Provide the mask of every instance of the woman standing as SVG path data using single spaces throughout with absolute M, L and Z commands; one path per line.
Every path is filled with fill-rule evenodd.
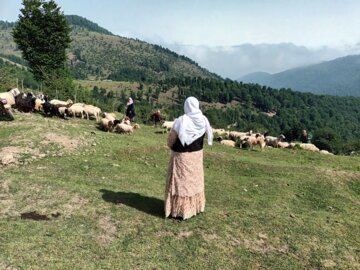
M 133 99 L 130 97 L 129 97 L 128 101 L 126 105 L 127 105 L 126 110 L 126 115 L 130 120 L 132 123 L 134 116 L 135 118 L 135 111 Z
M 176 119 L 168 138 L 168 145 L 171 149 L 171 156 L 168 169 L 168 174 L 166 183 L 165 198 L 165 216 L 179 217 L 187 219 L 199 213 L 204 211 L 205 205 L 204 180 L 203 161 L 203 143 L 206 132 L 208 137 L 208 144 L 212 145 L 213 134 L 208 119 L 204 116 L 199 108 L 199 101 L 194 97 L 190 97 L 186 99 L 184 106 L 184 115 Z

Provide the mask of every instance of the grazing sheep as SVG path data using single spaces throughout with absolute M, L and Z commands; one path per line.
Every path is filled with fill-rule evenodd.
M 278 147 L 281 148 L 290 148 L 290 144 L 287 142 L 278 142 Z
M 317 148 L 314 144 L 308 143 L 302 143 L 298 145 L 301 147 L 299 148 L 306 150 L 314 152 L 318 152 L 320 151 L 319 148 Z
M 7 92 L 4 92 L 0 93 L 0 99 L 5 99 L 7 101 L 5 107 L 5 108 L 10 107 L 14 105 L 15 105 L 15 97 L 19 95 L 20 93 L 19 89 L 18 88 L 14 88 Z
M 104 112 L 103 115 L 103 117 L 109 120 L 114 121 L 116 120 L 116 114 L 114 113 L 110 113 Z
M 229 138 L 235 141 L 239 139 L 242 140 L 244 140 L 247 136 L 251 136 L 252 135 L 252 131 L 246 132 L 230 131 L 229 134 Z
M 162 126 L 162 128 L 166 130 L 166 132 L 170 131 L 173 126 L 174 122 L 175 121 L 165 121 Z
M 90 116 L 94 116 L 97 122 L 99 122 L 100 119 L 101 109 L 95 106 L 91 105 L 84 105 L 83 107 L 86 115 L 88 120 L 89 118 L 90 120 Z
M 231 140 L 221 140 L 220 143 L 221 144 L 226 146 L 235 147 L 235 141 Z
M 140 129 L 140 125 L 136 123 L 133 125 L 133 129 Z
M 334 155 L 334 154 L 326 150 L 320 150 L 320 153 L 323 154 L 330 155 Z
M 255 145 L 259 145 L 262 151 L 262 149 L 264 149 L 266 142 L 265 144 L 265 140 L 264 136 L 258 133 L 254 136 L 248 136 L 243 139 L 243 141 L 249 145 L 249 150 L 253 150 L 253 149 Z
M 46 101 L 43 105 L 42 103 L 42 107 L 45 115 L 55 116 L 59 116 L 59 111 L 58 107 Z
M 85 103 L 75 103 L 71 105 L 78 106 L 85 106 Z
M 124 123 L 120 123 L 115 126 L 115 132 L 119 133 L 123 133 L 132 134 L 134 129 L 133 128 L 133 127 Z
M 112 130 L 114 126 L 114 122 L 113 121 L 106 118 L 102 118 L 100 121 L 99 125 L 102 130 L 103 128 L 103 130 L 108 132 Z
M 84 117 L 85 112 L 84 107 L 80 106 L 76 105 L 78 106 L 71 106 L 68 110 L 69 114 L 73 116 L 74 119 L 76 117 L 74 116 L 81 115 L 82 120 Z
M 217 129 L 213 128 L 212 131 L 215 137 L 216 135 L 220 136 L 227 134 L 226 133 L 225 129 Z
M 58 110 L 58 115 L 61 117 L 66 118 L 69 114 L 69 109 L 67 107 L 63 106 L 64 107 L 59 107 Z
M 125 117 L 122 121 L 121 123 L 123 123 L 127 125 L 131 126 L 131 123 L 129 117 Z
M 281 134 L 281 135 L 277 137 L 271 136 L 267 136 L 265 137 L 265 141 L 267 146 L 271 146 L 277 148 L 279 147 L 278 143 L 285 139 L 285 136 Z
M 39 98 L 37 98 L 36 97 L 35 102 L 34 110 L 38 112 L 41 111 L 41 110 L 43 107 L 44 102 Z
M 34 110 L 35 106 L 35 100 L 36 98 L 30 93 L 27 94 L 26 93 L 24 98 L 24 94 L 20 94 L 15 97 L 15 103 L 17 108 L 20 112 L 24 112 L 26 113 L 31 112 Z
M 69 107 L 69 106 L 73 105 L 73 101 L 70 99 L 69 99 L 65 102 L 66 101 L 56 100 L 58 99 L 54 99 L 50 101 L 50 104 L 56 105 L 60 105 Z

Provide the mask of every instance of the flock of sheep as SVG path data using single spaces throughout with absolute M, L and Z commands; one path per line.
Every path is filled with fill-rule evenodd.
M 220 142 L 220 144 L 232 147 L 236 147 L 237 144 L 241 149 L 244 145 L 248 146 L 249 150 L 253 149 L 258 144 L 262 151 L 265 147 L 270 148 L 282 148 L 293 149 L 297 147 L 306 150 L 314 152 L 318 152 L 324 154 L 332 154 L 325 150 L 321 150 L 313 144 L 309 143 L 305 143 L 285 142 L 284 140 L 286 139 L 284 135 L 279 135 L 278 137 L 270 136 L 258 133 L 254 134 L 250 130 L 249 132 L 227 131 L 224 129 L 213 129 L 214 136 L 217 137 Z M 229 139 L 223 139 L 227 137 Z
M 71 100 L 64 101 L 53 99 L 49 101 L 47 96 L 41 95 L 35 95 L 31 93 L 23 94 L 16 88 L 15 88 L 7 92 L 0 93 L 0 99 L 5 101 L 5 108 L 9 109 L 14 106 L 19 112 L 43 112 L 44 115 L 49 116 L 56 116 L 64 118 L 71 117 L 79 117 L 88 119 L 92 118 L 96 120 L 102 130 L 109 132 L 113 130 L 118 133 L 126 133 L 128 134 L 133 133 L 133 129 L 141 128 L 136 122 L 133 126 L 127 118 L 120 120 L 116 119 L 116 115 L 113 113 L 102 113 L 101 109 L 93 105 L 81 103 L 75 103 Z
M 101 129 L 108 132 L 114 131 L 118 133 L 124 133 L 129 134 L 133 133 L 134 129 L 140 128 L 139 124 L 132 124 L 126 117 L 122 120 L 116 119 L 115 113 L 102 113 L 101 109 L 95 106 L 82 103 L 73 103 L 72 100 L 63 101 L 55 99 L 48 101 L 47 97 L 42 95 L 36 96 L 32 94 L 23 94 L 16 88 L 0 94 L 0 99 L 5 100 L 8 108 L 15 106 L 20 112 L 42 111 L 45 115 L 62 117 L 65 118 L 70 116 L 90 119 L 95 118 Z M 220 141 L 220 144 L 233 147 L 237 145 L 241 148 L 245 145 L 252 150 L 258 144 L 262 150 L 266 147 L 281 148 L 295 148 L 297 147 L 314 152 L 319 152 L 325 154 L 332 154 L 325 150 L 321 150 L 311 143 L 294 143 L 285 142 L 285 136 L 281 135 L 277 137 L 269 136 L 258 133 L 254 134 L 251 132 L 227 131 L 224 129 L 213 129 L 214 136 Z M 174 121 L 166 121 L 161 125 L 164 130 L 169 131 L 172 127 Z

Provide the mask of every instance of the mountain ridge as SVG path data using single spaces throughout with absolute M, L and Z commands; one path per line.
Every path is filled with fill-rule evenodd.
M 341 96 L 360 96 L 360 55 L 349 55 L 331 60 L 322 62 L 317 64 L 304 66 L 265 76 L 261 73 L 251 73 L 240 78 L 237 80 L 249 83 L 256 83 L 276 88 L 291 88 L 292 90 L 304 92 L 310 92 L 316 94 L 325 94 Z

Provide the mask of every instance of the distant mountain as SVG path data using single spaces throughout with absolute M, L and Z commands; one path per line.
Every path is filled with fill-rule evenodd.
M 121 81 L 141 81 L 152 82 L 168 78 L 189 76 L 192 77 L 215 78 L 220 78 L 219 76 L 201 67 L 194 61 L 189 58 L 157 45 L 150 44 L 136 39 L 127 38 L 113 35 L 111 32 L 84 18 L 74 15 L 66 16 L 72 28 L 71 37 L 72 41 L 71 46 L 68 52 L 70 68 L 76 79 L 107 79 Z M 0 21 L 0 56 L 20 63 L 21 52 L 17 50 L 16 45 L 11 37 L 11 33 L 14 23 L 4 22 Z
M 316 48 L 309 48 L 291 43 L 279 43 L 273 44 L 263 43 L 261 44 L 242 44 L 234 46 L 217 46 L 215 47 L 203 45 L 166 44 L 164 46 L 180 54 L 186 55 L 200 64 L 204 67 L 216 73 L 225 78 L 236 79 L 240 77 L 253 72 L 262 71 L 273 74 L 297 67 L 310 65 L 319 63 L 348 55 L 360 54 L 360 44 L 341 48 L 333 48 L 325 46 Z M 163 41 L 159 40 L 161 45 Z
M 253 82 L 262 82 L 268 80 L 271 76 L 271 74 L 266 72 L 255 72 L 246 75 L 240 78 L 239 81 L 248 82 L 252 83 Z
M 256 83 L 269 86 L 275 88 L 289 88 L 304 92 L 311 92 L 317 94 L 325 94 L 343 96 L 360 96 L 360 55 L 351 55 L 349 56 L 343 57 L 313 65 L 292 69 L 282 72 L 270 75 L 259 72 L 249 74 L 238 79 L 239 81 Z

